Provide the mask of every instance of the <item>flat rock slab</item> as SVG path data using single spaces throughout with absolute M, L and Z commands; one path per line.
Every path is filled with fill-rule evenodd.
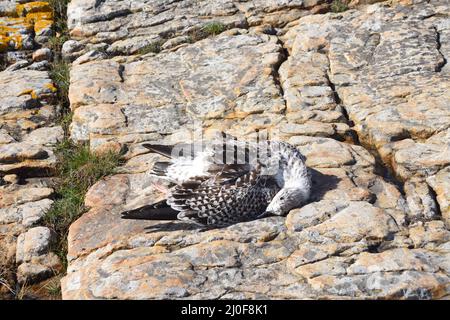
M 61 268 L 60 260 L 56 255 L 39 247 L 33 249 L 33 245 L 37 245 L 46 239 L 46 235 L 33 234 L 33 230 L 38 230 L 43 217 L 54 201 L 50 199 L 54 191 L 49 187 L 50 178 L 53 174 L 57 160 L 53 151 L 55 146 L 64 136 L 63 129 L 55 124 L 60 109 L 57 99 L 57 89 L 50 78 L 49 71 L 52 52 L 47 48 L 49 39 L 53 34 L 53 13 L 48 1 L 12 0 L 0 2 L 0 191 L 0 278 L 7 286 L 0 286 L 0 298 L 14 298 L 14 294 L 7 287 L 15 288 L 17 283 L 28 285 L 52 276 Z
M 144 140 L 147 135 L 152 133 L 168 135 L 186 131 L 197 120 L 210 121 L 205 126 L 217 119 L 227 118 L 233 123 L 252 115 L 267 118 L 271 116 L 260 116 L 261 113 L 279 113 L 284 109 L 284 104 L 272 75 L 276 65 L 281 59 L 281 47 L 274 36 L 239 34 L 234 36 L 222 36 L 212 39 L 204 40 L 175 52 L 144 58 L 138 61 L 121 63 L 113 60 L 96 61 L 74 66 L 71 72 L 70 98 L 72 107 L 75 111 L 71 131 L 72 137 L 78 140 L 91 140 L 93 147 L 112 139 L 114 135 L 118 136 L 115 140 L 120 142 L 139 133 Z
M 363 298 L 428 299 L 449 296 L 449 271 L 448 178 L 448 47 L 444 41 L 448 35 L 448 4 L 444 1 L 421 2 L 416 5 L 376 4 L 337 14 L 304 15 L 307 2 L 277 1 L 252 7 L 249 2 L 186 2 L 184 8 L 177 2 L 161 6 L 104 0 L 96 6 L 93 1 L 71 1 L 69 9 L 70 29 L 75 40 L 67 44 L 67 56 L 85 55 L 74 62 L 71 69 L 70 100 L 74 113 L 71 134 L 76 141 L 89 141 L 93 150 L 126 148 L 126 162 L 116 175 L 101 180 L 88 191 L 85 202 L 90 209 L 69 228 L 69 270 L 62 282 L 63 299 L 281 298 Z M 162 199 L 162 195 L 154 185 L 158 181 L 146 173 L 160 157 L 148 153 L 140 142 L 175 143 L 191 139 L 197 131 L 206 131 L 220 129 L 240 137 L 250 137 L 258 129 L 296 145 L 307 158 L 313 181 L 311 204 L 291 211 L 287 217 L 271 217 L 220 229 L 202 230 L 195 225 L 179 221 L 137 221 L 120 219 L 120 212 Z M 197 19 L 213 14 L 230 29 L 217 36 L 189 43 L 175 38 L 186 36 L 205 22 Z M 177 43 L 173 48 L 154 53 L 133 55 L 153 40 Z M 261 33 L 262 26 L 276 15 L 281 18 L 270 25 L 285 28 Z M 388 168 L 399 181 L 387 178 Z M 173 27 L 175 31 L 168 36 L 162 31 Z M 312 1 L 308 8 L 321 4 Z
M 450 55 L 447 40 L 450 34 L 448 23 L 448 3 L 442 0 L 408 6 L 390 6 L 378 4 L 340 14 L 312 15 L 299 19 L 283 38 L 291 54 L 288 60 L 282 67 L 283 84 L 288 106 L 317 109 L 317 103 L 310 107 L 304 93 L 314 88 L 316 95 L 324 96 L 319 105 L 326 106 L 326 84 L 330 83 L 351 120 L 361 142 L 378 150 L 383 161 L 394 168 L 399 179 L 406 180 L 415 175 L 428 176 L 449 165 L 448 129 L 450 121 L 450 111 L 448 103 L 450 99 L 450 70 L 447 62 Z M 411 139 L 409 144 L 400 140 Z
M 220 1 L 171 1 L 167 2 L 141 1 L 127 1 L 109 0 L 100 2 L 91 0 L 74 0 L 69 3 L 68 14 L 68 24 L 73 42 L 67 44 L 63 49 L 66 57 L 75 57 L 90 51 L 101 49 L 112 55 L 133 54 L 157 42 L 164 47 L 170 47 L 183 43 L 195 41 L 202 29 L 210 23 L 220 24 L 221 28 L 245 27 L 264 24 L 279 26 L 303 16 L 312 10 L 320 9 L 325 1 L 318 0 L 302 1 L 298 0 L 280 1 L 236 1 L 232 0 Z
M 69 270 L 62 282 L 63 299 L 117 298 L 121 299 L 202 298 L 310 298 L 339 296 L 364 298 L 389 297 L 407 298 L 424 293 L 424 297 L 439 297 L 446 294 L 444 282 L 448 281 L 448 274 L 437 267 L 444 264 L 446 254 L 445 243 L 450 238 L 450 233 L 441 223 L 433 233 L 440 236 L 433 240 L 425 240 L 426 232 L 416 234 L 415 243 L 434 243 L 423 253 L 432 255 L 436 261 L 417 266 L 418 258 L 405 267 L 389 270 L 374 262 L 381 258 L 386 265 L 394 263 L 389 252 L 399 247 L 409 252 L 406 248 L 415 244 L 405 235 L 405 201 L 397 189 L 373 173 L 374 160 L 365 149 L 330 139 L 309 137 L 310 141 L 299 147 L 306 153 L 316 144 L 322 144 L 322 152 L 334 150 L 335 154 L 350 153 L 352 161 L 344 159 L 325 162 L 313 171 L 314 202 L 300 209 L 293 210 L 287 217 L 273 217 L 235 225 L 222 229 L 202 230 L 196 225 L 179 221 L 121 220 L 120 213 L 125 209 L 161 199 L 163 195 L 153 185 L 158 181 L 144 172 L 119 174 L 100 181 L 92 187 L 86 196 L 86 204 L 92 208 L 69 228 Z M 372 287 L 368 280 L 376 276 L 381 278 L 388 277 L 392 284 L 382 292 Z M 396 282 L 405 277 L 418 280 L 417 290 L 404 293 L 404 283 Z M 328 274 L 343 275 L 352 286 L 340 282 L 339 278 L 325 284 L 318 281 Z M 354 265 L 360 255 L 365 258 L 369 253 L 371 266 Z M 307 160 L 318 164 L 317 156 L 310 152 Z M 341 161 L 338 169 L 333 161 Z M 341 286 L 348 289 L 336 291 Z M 351 179 L 357 172 L 359 177 Z M 377 265 L 382 269 L 374 271 Z
M 286 221 L 283 217 L 274 217 L 235 225 L 223 229 L 201 230 L 189 223 L 164 221 L 138 221 L 120 220 L 120 206 L 102 205 L 93 208 L 70 227 L 69 252 L 70 265 L 67 276 L 62 281 L 64 299 L 108 298 L 131 299 L 258 297 L 263 298 L 312 298 L 332 296 L 367 298 L 383 297 L 402 298 L 419 297 L 439 297 L 446 294 L 445 284 L 449 281 L 448 274 L 438 267 L 445 264 L 446 251 L 441 242 L 442 249 L 413 251 L 409 249 L 387 249 L 379 253 L 373 252 L 371 248 L 390 245 L 401 229 L 387 210 L 376 207 L 365 201 L 324 200 L 308 205 L 289 214 Z M 139 177 L 117 176 L 109 179 L 108 183 L 99 186 L 106 194 L 110 186 L 126 182 L 132 187 L 134 179 L 145 180 L 142 173 Z M 375 277 L 391 283 L 380 291 L 370 279 Z M 450 233 L 441 227 L 444 236 L 448 238 Z M 403 291 L 414 282 L 411 291 Z M 151 193 L 147 187 L 142 192 Z M 434 260 L 426 260 L 429 255 Z M 325 277 L 332 277 L 325 282 Z

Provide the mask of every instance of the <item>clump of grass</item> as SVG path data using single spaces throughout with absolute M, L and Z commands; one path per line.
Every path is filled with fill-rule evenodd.
M 202 27 L 202 31 L 209 35 L 217 35 L 221 33 L 226 30 L 226 29 L 225 25 L 219 22 L 211 22 L 209 23 L 208 23 Z
M 54 22 L 53 24 L 54 34 L 49 40 L 49 45 L 51 49 L 55 52 L 60 52 L 63 43 L 69 39 L 69 33 L 67 23 L 67 7 L 70 0 L 48 0 L 48 1 L 53 13 Z
M 160 40 L 159 40 L 152 42 L 149 44 L 143 47 L 138 50 L 138 54 L 145 55 L 143 54 L 154 53 L 159 53 L 162 49 L 162 45 L 163 45 L 165 41 L 162 39 Z
M 1 71 L 5 70 L 8 66 L 7 60 L 4 54 L 0 54 L 0 71 Z
M 52 63 L 49 73 L 50 78 L 52 79 L 58 90 L 57 95 L 58 101 L 61 106 L 67 110 L 69 109 L 69 102 L 68 95 L 70 80 L 70 67 L 69 63 L 63 60 L 59 59 L 55 59 Z
M 44 285 L 43 288 L 46 292 L 51 298 L 55 298 L 57 299 L 61 297 L 61 285 L 60 281 L 61 279 L 60 277 L 56 277 L 54 278 L 53 278 Z
M 62 45 L 70 38 L 67 23 L 67 7 L 70 0 L 48 0 L 50 6 L 52 10 L 54 20 L 53 27 L 54 35 L 49 38 L 48 43 L 49 48 L 52 50 L 54 57 L 50 67 L 49 75 L 58 89 L 57 96 L 58 102 L 61 107 L 60 116 L 60 123 L 66 115 L 70 113 L 69 101 L 68 96 L 70 77 L 70 68 L 69 63 L 63 60 L 61 56 Z
M 65 134 L 67 137 L 69 134 L 69 128 L 72 121 L 73 116 L 73 112 L 64 112 L 66 113 L 61 113 L 61 114 L 58 120 L 58 124 L 62 127 Z
M 55 151 L 58 158 L 58 163 L 56 172 L 57 182 L 55 186 L 55 192 L 57 197 L 52 206 L 46 213 L 44 217 L 44 224 L 55 231 L 59 239 L 55 244 L 53 250 L 62 260 L 64 267 L 67 266 L 66 256 L 67 252 L 67 237 L 69 226 L 79 217 L 85 212 L 84 201 L 84 197 L 89 188 L 100 179 L 115 172 L 115 169 L 118 165 L 120 161 L 120 155 L 112 152 L 97 154 L 90 151 L 88 146 L 84 144 L 75 144 L 67 138 L 56 147 Z
M 62 34 L 57 33 L 48 38 L 48 45 L 52 52 L 56 53 L 60 53 L 62 49 L 63 44 L 68 40 L 69 40 L 69 36 Z
M 333 0 L 333 1 L 331 4 L 331 11 L 335 13 L 338 13 L 346 11 L 349 9 L 348 4 L 340 0 Z
M 198 29 L 194 29 L 188 34 L 189 40 L 188 42 L 191 43 L 204 39 L 210 36 L 217 35 L 221 33 L 226 30 L 226 26 L 223 24 L 219 22 L 209 22 Z

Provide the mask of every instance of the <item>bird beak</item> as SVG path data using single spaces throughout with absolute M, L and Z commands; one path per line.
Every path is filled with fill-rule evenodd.
M 269 216 L 273 216 L 274 214 L 273 212 L 269 211 L 265 211 L 265 212 L 259 215 L 258 218 L 261 218 Z

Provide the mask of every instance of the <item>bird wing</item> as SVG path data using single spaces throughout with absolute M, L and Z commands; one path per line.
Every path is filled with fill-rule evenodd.
M 232 181 L 248 173 L 255 167 L 254 163 L 250 163 L 249 158 L 250 150 L 244 145 L 237 145 L 237 142 L 219 142 L 215 141 L 207 144 L 182 144 L 174 146 L 147 144 L 143 144 L 143 146 L 154 152 L 170 158 L 168 161 L 159 161 L 154 164 L 151 174 L 162 177 L 176 184 L 209 181 L 210 184 Z
M 180 211 L 178 219 L 187 219 L 210 225 L 225 225 L 245 220 L 245 219 L 263 212 L 272 198 L 279 189 L 275 182 L 269 178 L 261 177 L 259 168 L 247 172 L 247 173 L 233 179 L 224 179 L 212 184 L 208 180 L 200 181 L 194 181 L 173 187 L 170 191 L 166 203 L 176 210 Z

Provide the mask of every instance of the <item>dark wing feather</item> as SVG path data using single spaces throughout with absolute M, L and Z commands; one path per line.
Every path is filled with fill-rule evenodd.
M 173 146 L 164 145 L 152 144 L 142 144 L 144 147 L 155 153 L 157 153 L 163 156 L 170 158 L 172 157 L 172 154 Z
M 157 153 L 161 155 L 169 158 L 182 156 L 185 157 L 194 157 L 197 152 L 202 151 L 202 149 L 199 145 L 189 144 L 178 144 L 175 146 L 169 145 L 151 144 L 145 143 L 141 145 L 148 149 L 152 152 Z M 175 150 L 176 154 L 173 154 Z
M 135 209 L 122 212 L 121 218 L 126 219 L 135 219 L 156 220 L 176 220 L 178 212 L 172 208 L 167 204 L 166 200 L 162 200 L 162 201 Z
M 172 188 L 167 199 L 167 203 L 174 209 L 180 211 L 179 219 L 191 219 L 201 223 L 214 224 L 218 221 L 223 220 L 228 223 L 241 220 L 245 213 L 245 202 L 249 196 L 253 196 L 252 192 L 255 193 L 256 184 L 260 181 L 259 170 L 252 170 L 233 179 L 219 179 L 220 183 L 210 184 L 208 180 L 201 183 L 194 183 L 179 185 Z M 244 209 L 235 218 L 233 214 L 242 205 Z M 263 201 L 257 205 L 265 206 Z M 261 210 L 255 207 L 255 211 Z

